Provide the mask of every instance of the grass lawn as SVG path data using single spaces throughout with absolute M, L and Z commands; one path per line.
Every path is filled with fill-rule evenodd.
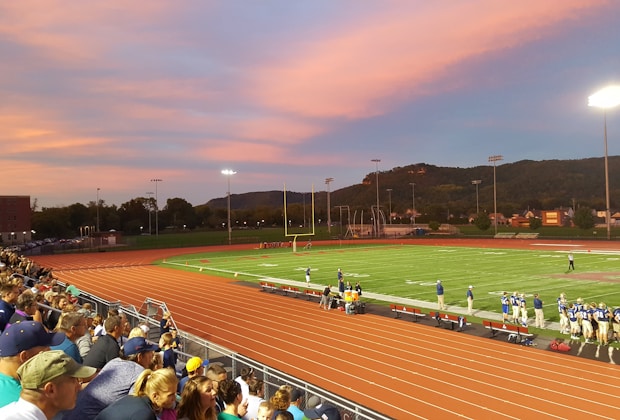
M 290 248 L 192 254 L 168 259 L 166 263 L 180 263 L 179 268 L 230 277 L 237 273 L 240 280 L 255 281 L 289 279 L 305 282 L 305 269 L 310 265 L 312 283 L 337 286 L 337 269 L 342 268 L 345 282 L 360 282 L 364 291 L 436 302 L 435 284 L 438 278 L 444 284 L 446 305 L 466 306 L 465 295 L 469 284 L 474 285 L 475 308 L 501 313 L 500 296 L 503 291 L 526 293 L 529 308 L 533 308 L 532 295 L 538 292 L 545 304 L 545 318 L 558 322 L 556 299 L 564 291 L 571 303 L 580 297 L 586 302 L 604 302 L 610 307 L 620 306 L 620 271 L 619 267 L 620 251 L 590 252 L 586 250 L 574 250 L 576 271 L 568 271 L 567 251 L 557 251 L 546 249 L 525 250 L 414 245 L 363 245 L 347 244 L 342 246 L 326 247 L 315 246 L 311 251 L 293 253 Z

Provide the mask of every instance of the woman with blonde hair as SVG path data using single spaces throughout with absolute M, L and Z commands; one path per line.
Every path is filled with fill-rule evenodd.
M 162 369 L 155 371 L 146 368 L 138 377 L 134 386 L 134 394 L 126 396 L 117 401 L 100 412 L 95 420 L 121 420 L 140 419 L 157 420 L 159 414 L 165 409 L 169 409 L 174 406 L 178 381 L 176 374 L 173 369 Z
M 270 402 L 275 411 L 274 415 L 281 411 L 286 411 L 290 405 L 291 395 L 290 391 L 288 390 L 286 386 L 281 386 L 274 394 L 270 399 Z
M 215 420 L 217 416 L 216 411 L 215 397 L 216 393 L 211 380 L 204 376 L 198 376 L 188 380 L 181 395 L 181 399 L 177 409 L 177 418 L 180 420 Z

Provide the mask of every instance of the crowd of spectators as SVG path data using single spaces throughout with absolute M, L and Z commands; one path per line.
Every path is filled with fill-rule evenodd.
M 334 406 L 312 398 L 303 406 L 303 395 L 299 390 L 283 385 L 267 402 L 264 398 L 264 381 L 256 378 L 254 369 L 245 366 L 233 380 L 222 365 L 193 357 L 189 358 L 183 369 L 179 369 L 177 355 L 181 345 L 169 312 L 162 318 L 159 343 L 152 343 L 147 340 L 148 326 L 143 324 L 130 330 L 126 315 L 110 308 L 105 319 L 94 311 L 90 303 L 80 301 L 80 291 L 73 285 L 60 286 L 51 269 L 38 267 L 33 261 L 12 251 L 0 251 L 0 418 L 8 420 L 41 419 L 70 420 L 146 419 L 151 420 L 275 419 L 285 420 L 317 419 L 340 420 L 340 415 Z

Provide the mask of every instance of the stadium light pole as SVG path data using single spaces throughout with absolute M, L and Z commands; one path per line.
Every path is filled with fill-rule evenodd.
M 488 160 L 489 162 L 493 162 L 493 170 L 494 168 L 493 174 L 494 184 L 493 182 L 494 188 L 494 230 L 496 236 L 497 234 L 497 210 L 496 201 L 497 203 L 496 196 L 496 162 L 499 161 L 503 160 L 503 156 L 501 155 L 492 155 L 494 156 L 489 156 Z
M 472 180 L 471 182 L 474 186 L 475 184 L 476 192 L 476 205 L 477 211 L 476 213 L 478 216 L 479 212 L 479 197 L 478 193 L 479 185 L 481 184 L 482 180 L 478 180 L 480 179 L 476 180 Z
M 609 181 L 608 156 L 607 128 L 606 125 L 606 110 L 614 107 L 620 105 L 620 85 L 615 85 L 604 88 L 595 93 L 588 98 L 588 106 L 598 107 L 603 109 L 604 123 L 604 155 L 605 177 L 606 203 L 606 216 L 607 238 L 609 241 L 611 238 L 611 225 L 610 204 Z
M 415 207 L 415 183 L 410 183 L 410 184 L 412 187 L 412 224 L 415 225 L 415 212 L 416 214 Z
M 99 211 L 99 194 L 100 188 L 97 188 L 97 193 L 96 212 L 96 231 L 99 232 L 100 232 Z
M 327 186 L 327 213 L 328 233 L 332 234 L 331 233 L 331 215 L 330 194 L 330 183 L 334 181 L 334 180 L 335 179 L 330 177 L 325 179 L 325 183 Z
M 376 237 L 379 237 L 379 228 L 380 224 L 379 215 L 379 194 L 378 173 L 378 163 L 382 161 L 379 159 L 374 159 L 370 160 L 376 164 L 376 169 L 375 173 L 376 177 L 376 205 L 375 226 L 375 233 Z
M 161 180 L 163 179 L 155 178 L 150 181 L 155 183 L 155 213 L 156 233 L 156 238 L 158 238 L 159 229 L 158 222 L 158 183 L 163 181 Z
M 385 190 L 388 192 L 389 202 L 389 224 L 392 224 L 392 219 L 391 215 L 392 211 L 391 198 L 391 194 L 393 190 L 393 189 L 390 188 Z
M 236 172 L 230 169 L 225 169 L 220 172 L 227 177 L 227 183 L 228 187 L 227 192 L 227 206 L 228 240 L 228 244 L 231 245 L 232 243 L 232 237 L 231 214 L 231 210 L 230 179 L 232 175 L 236 174 Z
M 149 226 L 149 234 L 150 236 L 152 232 L 152 228 L 151 217 L 152 209 L 151 196 L 155 193 L 151 192 L 146 192 L 146 193 L 148 197 L 148 206 Z

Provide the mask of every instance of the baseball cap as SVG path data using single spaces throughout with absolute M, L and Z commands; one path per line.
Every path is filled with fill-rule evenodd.
M 441 280 L 439 279 L 438 278 L 437 283 L 441 283 Z
M 304 415 L 309 419 L 339 420 L 340 420 L 340 415 L 336 407 L 324 403 L 319 405 L 312 409 L 308 409 L 304 410 Z
M 61 332 L 57 333 L 48 333 L 40 322 L 32 321 L 23 321 L 10 325 L 0 336 L 0 357 L 9 357 L 18 355 L 21 352 L 35 347 L 44 346 L 56 346 L 61 344 L 65 338 L 65 334 Z
M 185 366 L 188 373 L 193 372 L 195 372 L 199 367 L 203 365 L 203 360 L 199 357 L 196 356 L 191 358 L 186 362 L 186 366 Z
M 133 337 L 126 341 L 123 346 L 123 352 L 125 356 L 129 356 L 140 353 L 150 351 L 155 351 L 159 350 L 159 346 L 154 344 L 149 344 L 144 337 Z
M 61 376 L 66 375 L 76 378 L 88 378 L 96 373 L 96 368 L 87 366 L 82 366 L 69 356 L 63 350 L 50 350 L 38 354 L 27 361 L 18 368 L 17 373 L 23 389 L 38 389 L 46 383 L 51 381 Z
M 474 287 L 473 285 L 469 285 L 469 287 L 470 289 Z

